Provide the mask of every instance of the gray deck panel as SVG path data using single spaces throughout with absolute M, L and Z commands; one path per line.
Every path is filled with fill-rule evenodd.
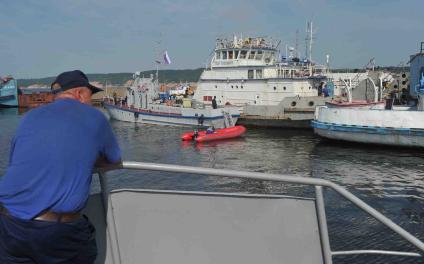
M 315 204 L 315 200 L 288 198 L 281 198 L 261 196 L 230 196 L 215 194 L 199 195 L 187 193 L 156 192 L 137 190 L 129 191 L 111 192 L 112 203 L 119 241 L 122 263 L 241 263 L 245 264 L 254 263 L 272 264 L 279 263 L 302 264 L 323 263 Z M 108 256 L 105 262 L 110 263 Z

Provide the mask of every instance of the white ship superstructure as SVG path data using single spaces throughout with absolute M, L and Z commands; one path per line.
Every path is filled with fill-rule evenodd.
M 321 74 L 323 67 L 319 68 L 310 61 L 306 60 L 301 61 L 295 57 L 288 56 L 281 60 L 277 42 L 260 37 L 252 38 L 239 38 L 235 37 L 231 40 L 223 39 L 217 39 L 215 50 L 209 67 L 201 74 L 196 92 L 194 98 L 207 104 L 215 97 L 219 105 L 223 105 L 228 104 L 240 106 L 251 105 L 266 105 L 270 106 L 277 105 L 286 98 L 296 96 L 305 97 L 318 96 L 318 87 L 323 77 Z

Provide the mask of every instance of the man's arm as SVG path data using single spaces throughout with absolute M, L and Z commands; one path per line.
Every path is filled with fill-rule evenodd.
M 105 117 L 104 129 L 102 129 L 103 135 L 102 140 L 102 146 L 98 157 L 95 163 L 95 167 L 103 171 L 120 168 L 122 168 L 122 162 L 121 151 L 116 138 L 109 123 Z
M 111 170 L 118 169 L 122 168 L 122 160 L 120 159 L 117 161 L 111 162 L 105 158 L 102 154 L 96 161 L 94 166 L 95 168 L 95 170 L 101 171 L 103 172 Z

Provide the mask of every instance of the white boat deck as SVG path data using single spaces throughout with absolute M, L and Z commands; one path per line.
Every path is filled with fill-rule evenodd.
M 123 168 L 222 176 L 267 180 L 308 185 L 315 185 L 315 199 L 307 198 L 272 195 L 238 194 L 125 189 L 97 194 L 91 196 L 85 212 L 96 227 L 99 253 L 96 263 L 244 263 L 291 263 L 295 264 L 318 263 L 332 263 L 332 256 L 355 254 L 378 254 L 422 257 L 424 246 L 422 242 L 339 186 L 326 180 L 259 173 L 233 171 L 147 163 L 124 162 Z M 392 251 L 372 250 L 331 251 L 327 228 L 322 187 L 329 187 L 374 217 L 417 247 L 420 253 Z M 104 174 L 100 174 L 101 189 L 107 190 L 107 180 Z

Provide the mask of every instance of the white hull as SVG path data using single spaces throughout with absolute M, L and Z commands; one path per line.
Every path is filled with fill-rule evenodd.
M 161 111 L 159 112 L 137 109 L 131 109 L 115 105 L 105 103 L 104 105 L 112 119 L 129 122 L 132 122 L 148 124 L 167 125 L 176 126 L 198 126 L 198 116 L 204 115 L 203 127 L 213 126 L 216 128 L 222 128 L 228 126 L 222 112 L 229 109 L 186 109 L 182 108 L 179 112 L 177 107 L 170 107 L 168 112 Z M 231 121 L 233 125 L 237 122 L 239 115 L 236 108 L 232 108 L 230 111 Z
M 424 134 L 420 135 L 405 135 L 394 133 L 396 134 L 387 134 L 383 135 L 379 133 L 378 134 L 374 134 L 367 132 L 363 132 L 335 131 L 330 129 L 326 129 L 314 128 L 314 132 L 320 136 L 328 139 L 370 144 L 375 144 L 395 146 L 414 147 L 424 147 Z
M 424 147 L 424 111 L 409 111 L 379 110 L 373 109 L 337 108 L 317 107 L 315 114 L 315 119 L 312 123 L 315 133 L 323 137 L 330 139 L 340 140 L 363 143 L 379 144 L 395 146 L 420 147 Z
M 286 98 L 293 96 L 308 97 L 317 96 L 317 90 L 312 80 L 305 79 L 288 79 L 278 78 L 269 80 L 265 79 L 257 80 L 242 80 L 241 78 L 233 79 L 229 78 L 227 82 L 223 80 L 227 78 L 225 71 L 221 71 L 222 79 L 205 79 L 205 75 L 210 74 L 206 70 L 202 75 L 198 83 L 198 87 L 193 99 L 207 103 L 209 102 L 204 101 L 204 96 L 216 96 L 219 105 L 229 104 L 242 106 L 247 105 L 277 105 Z

